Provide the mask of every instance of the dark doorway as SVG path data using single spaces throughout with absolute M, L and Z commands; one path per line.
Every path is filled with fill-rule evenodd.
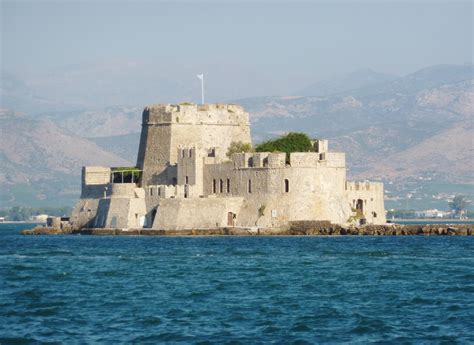
M 232 227 L 236 225 L 235 224 L 236 214 L 232 212 L 228 212 L 228 223 L 227 225 Z
M 152 210 L 150 216 L 150 223 L 146 225 L 148 226 L 146 227 L 152 228 L 157 212 L 157 209 L 156 208 Z
M 356 205 L 356 210 L 360 210 L 363 214 L 363 201 L 362 199 L 358 199 Z

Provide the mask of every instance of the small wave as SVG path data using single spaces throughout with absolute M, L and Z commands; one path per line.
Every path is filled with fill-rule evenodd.
M 293 332 L 307 332 L 311 331 L 311 328 L 304 324 L 300 323 L 299 323 L 295 325 L 291 328 L 292 333 Z

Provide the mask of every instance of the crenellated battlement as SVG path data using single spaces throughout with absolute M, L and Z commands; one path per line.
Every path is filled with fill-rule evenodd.
M 244 124 L 248 125 L 249 119 L 248 114 L 241 106 L 230 104 L 210 104 L 200 105 L 188 103 L 183 103 L 179 104 L 161 104 L 146 106 L 143 113 L 143 125 L 164 125 L 171 124 L 194 125 L 232 125 L 239 126 Z
M 349 191 L 378 191 L 382 190 L 383 192 L 383 183 L 379 182 L 359 181 L 353 181 L 351 182 L 347 181 L 346 184 L 346 190 Z
M 136 167 L 123 168 L 95 167 L 84 167 L 82 174 L 82 194 L 73 216 L 75 227 L 152 228 L 171 230 L 243 226 L 275 228 L 288 225 L 291 221 L 314 221 L 327 220 L 340 224 L 383 224 L 385 220 L 383 193 L 383 184 L 378 182 L 346 182 L 346 169 L 345 154 L 341 152 L 330 152 L 328 139 L 315 139 L 301 152 L 255 152 L 226 154 L 237 147 L 236 143 L 251 144 L 249 116 L 241 106 L 230 104 L 204 104 L 181 103 L 151 105 L 144 108 L 141 135 Z

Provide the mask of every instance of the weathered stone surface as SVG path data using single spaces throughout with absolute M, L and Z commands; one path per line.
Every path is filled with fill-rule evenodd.
M 21 234 L 26 235 L 54 235 L 65 234 L 69 234 L 72 232 L 68 229 L 63 229 L 59 227 L 48 227 L 38 226 L 32 229 L 26 229 L 21 231 Z
M 338 224 L 384 224 L 386 220 L 383 197 L 383 184 L 379 182 L 347 182 L 345 153 L 329 151 L 327 140 L 314 140 L 312 152 L 293 152 L 287 158 L 285 153 L 272 152 L 236 153 L 228 157 L 227 150 L 233 142 L 251 143 L 249 116 L 240 106 L 229 104 L 207 104 L 202 106 L 185 103 L 175 105 L 167 104 L 149 106 L 144 109 L 137 167 L 142 171 L 139 183 L 114 183 L 113 169 L 105 167 L 84 167 L 82 174 L 82 190 L 81 199 L 70 217 L 75 229 L 88 228 L 153 229 L 157 230 L 178 231 L 185 229 L 219 229 L 227 226 L 245 228 L 273 228 L 280 229 L 293 220 L 306 219 L 310 221 L 328 220 Z M 340 235 L 340 229 L 320 226 L 315 227 L 310 227 L 291 231 L 300 234 Z M 375 234 L 376 230 L 366 229 L 362 234 Z
M 253 228 L 225 227 L 209 229 L 191 229 L 171 230 L 137 229 L 92 228 L 77 230 L 38 226 L 32 229 L 23 230 L 21 233 L 27 235 L 49 235 L 66 234 L 101 235 L 136 236 L 140 235 L 147 236 L 261 236 L 303 236 L 307 235 L 318 236 L 421 236 L 442 236 L 446 235 L 457 236 L 474 236 L 474 225 L 466 224 L 460 224 L 455 226 L 449 225 L 429 225 L 425 226 L 417 225 L 369 225 L 357 227 L 353 226 L 349 227 L 345 227 L 325 221 L 297 221 L 286 227 L 271 228 Z

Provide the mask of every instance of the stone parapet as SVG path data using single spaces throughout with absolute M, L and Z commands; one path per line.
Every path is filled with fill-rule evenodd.
M 383 191 L 383 183 L 379 182 L 375 182 L 363 181 L 364 182 L 356 181 L 347 181 L 346 184 L 346 190 L 351 191 Z

